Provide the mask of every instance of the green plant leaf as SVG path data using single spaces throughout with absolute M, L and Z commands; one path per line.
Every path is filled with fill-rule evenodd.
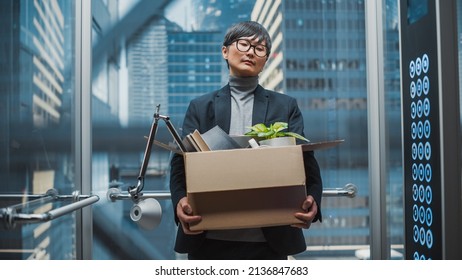
M 301 140 L 303 140 L 307 142 L 309 142 L 309 140 L 308 139 L 304 137 L 299 134 L 292 132 L 285 132 L 286 137 L 287 136 L 291 136 Z
M 272 135 L 276 133 L 273 131 L 265 131 L 267 132 L 263 132 L 257 133 L 259 134 L 256 136 L 261 137 L 268 139 L 271 138 L 273 138 Z
M 277 132 L 279 132 L 280 131 L 288 128 L 288 124 L 284 122 L 276 122 L 270 126 L 273 128 L 271 129 Z
M 260 124 L 257 124 L 253 126 L 252 125 L 252 130 L 259 132 L 264 132 L 268 131 L 268 127 L 266 127 L 266 125 L 262 123 L 258 123 Z
M 288 137 L 286 136 L 292 137 L 309 142 L 309 140 L 302 136 L 296 133 L 290 132 L 285 132 L 281 130 L 289 129 L 288 128 L 288 123 L 284 122 L 275 122 L 268 127 L 264 124 L 262 123 L 256 124 L 251 127 L 247 127 L 251 130 L 250 131 L 245 133 L 245 135 L 250 136 L 256 136 L 261 137 L 266 139 L 270 139 L 278 137 Z
M 252 136 L 257 136 L 258 134 L 258 132 L 256 131 L 252 131 L 254 130 L 247 132 L 243 135 Z

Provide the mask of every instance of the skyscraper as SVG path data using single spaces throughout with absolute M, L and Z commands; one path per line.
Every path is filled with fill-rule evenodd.
M 184 115 L 191 100 L 200 95 L 210 92 L 219 88 L 222 84 L 221 75 L 221 71 L 223 60 L 221 53 L 221 33 L 213 31 L 193 32 L 173 31 L 168 33 L 168 89 L 169 107 L 168 111 L 173 122 L 179 126 L 183 120 Z
M 257 0 L 251 15 L 251 19 L 262 23 L 269 32 L 273 43 L 271 56 L 264 70 L 260 76 L 260 83 L 265 87 L 296 98 L 305 120 L 305 135 L 312 141 L 322 141 L 328 139 L 341 139 L 346 135 L 350 136 L 347 142 L 349 154 L 342 154 L 343 149 L 331 149 L 315 154 L 321 166 L 326 187 L 343 185 L 342 170 L 367 169 L 367 150 L 362 149 L 367 143 L 367 111 L 365 37 L 365 29 L 364 0 L 344 1 Z M 315 224 L 307 233 L 310 245 L 359 244 L 368 244 L 368 233 L 367 176 L 357 176 L 363 183 L 357 182 L 361 187 L 360 191 L 361 195 L 353 200 L 323 200 L 323 214 L 328 216 L 333 215 L 332 219 L 326 218 L 322 224 Z M 339 212 L 341 208 L 359 209 L 355 212 Z M 363 151 L 355 153 L 351 150 Z
M 128 125 L 150 124 L 151 120 L 157 104 L 168 104 L 167 71 L 167 34 L 166 19 L 155 17 L 138 30 L 128 41 L 127 46 L 127 56 L 128 78 L 129 84 L 128 88 L 129 92 L 128 109 Z M 168 114 L 167 107 L 163 106 L 163 114 Z

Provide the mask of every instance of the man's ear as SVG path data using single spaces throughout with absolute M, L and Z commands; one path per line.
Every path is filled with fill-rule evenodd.
M 224 46 L 222 46 L 222 55 L 225 60 L 229 59 L 228 58 L 228 54 L 229 50 L 228 47 Z

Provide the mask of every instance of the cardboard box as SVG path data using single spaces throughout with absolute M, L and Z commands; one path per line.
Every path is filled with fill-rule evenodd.
M 184 153 L 188 201 L 192 206 L 194 215 L 202 215 L 202 221 L 197 224 L 190 226 L 192 230 L 228 229 L 261 227 L 293 224 L 301 222 L 293 216 L 295 212 L 301 211 L 301 206 L 306 196 L 306 181 L 303 162 L 303 153 L 301 144 L 296 146 L 272 147 L 253 149 L 240 149 L 216 151 Z

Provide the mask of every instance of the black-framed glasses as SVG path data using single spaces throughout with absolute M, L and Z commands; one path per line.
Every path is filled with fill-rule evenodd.
M 235 39 L 236 47 L 237 49 L 242 52 L 246 52 L 251 48 L 253 48 L 254 52 L 255 55 L 259 57 L 266 57 L 268 53 L 268 50 L 266 46 L 261 44 L 256 45 L 252 45 L 250 41 L 246 39 L 237 39 L 236 41 Z

